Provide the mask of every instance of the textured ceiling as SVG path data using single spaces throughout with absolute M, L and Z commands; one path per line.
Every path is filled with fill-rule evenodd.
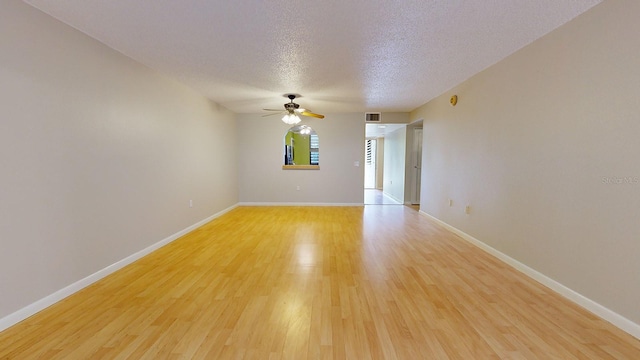
M 334 1 L 302 0 L 298 1 L 262 0 L 192 0 L 170 1 L 144 0 L 25 0 L 30 4 L 134 59 L 190 86 L 216 102 L 238 113 L 260 113 L 262 108 L 280 108 L 286 100 L 281 95 L 291 92 L 304 95 L 297 103 L 316 112 L 411 111 L 601 2 L 597 0 L 349 0 Z

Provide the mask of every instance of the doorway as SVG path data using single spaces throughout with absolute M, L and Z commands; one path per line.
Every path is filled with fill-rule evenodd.
M 365 175 L 364 192 L 365 190 L 364 201 L 365 205 L 387 205 L 391 204 L 396 205 L 400 203 L 383 193 L 382 187 L 383 169 L 382 165 L 384 157 L 384 138 L 372 138 L 365 140 Z
M 387 193 L 386 185 L 389 179 L 393 179 L 398 173 L 398 169 L 392 169 L 394 172 L 389 171 L 386 160 L 387 156 L 387 142 L 386 136 L 397 131 L 403 131 L 407 124 L 366 124 L 364 173 L 364 205 L 401 205 L 404 203 L 396 198 L 391 194 Z M 395 156 L 397 151 L 396 146 L 392 146 L 392 152 Z M 404 164 L 402 168 L 402 173 L 404 173 Z M 405 155 L 402 155 L 403 160 Z

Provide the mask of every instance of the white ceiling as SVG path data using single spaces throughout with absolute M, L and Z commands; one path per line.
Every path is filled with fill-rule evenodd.
M 386 112 L 406 112 L 416 108 L 596 5 L 600 0 L 367 0 L 320 1 L 316 0 L 283 1 L 279 0 L 192 0 L 170 1 L 144 0 L 24 0 L 32 5 L 136 60 L 185 83 L 220 104 L 238 113 L 260 113 L 262 108 L 280 108 L 287 100 L 281 96 L 289 92 L 305 95 L 297 103 L 318 113 L 379 111 Z
M 377 138 L 384 137 L 389 134 L 399 129 L 406 127 L 406 124 L 372 124 L 368 123 L 364 126 L 366 127 L 365 134 L 366 138 Z

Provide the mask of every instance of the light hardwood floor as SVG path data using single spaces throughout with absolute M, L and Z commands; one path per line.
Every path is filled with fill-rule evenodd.
M 404 206 L 369 206 L 365 207 L 240 207 L 216 220 L 0 334 L 0 359 L 308 359 L 640 359 L 640 341 L 575 305 Z
M 367 205 L 404 205 L 399 202 L 384 194 L 382 190 L 376 189 L 364 189 L 364 204 Z

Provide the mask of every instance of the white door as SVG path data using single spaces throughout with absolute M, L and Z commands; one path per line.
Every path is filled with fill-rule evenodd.
M 411 199 L 411 203 L 415 205 L 420 204 L 421 178 L 422 147 L 423 129 L 421 128 L 414 128 L 413 135 L 412 163 L 413 169 Z

